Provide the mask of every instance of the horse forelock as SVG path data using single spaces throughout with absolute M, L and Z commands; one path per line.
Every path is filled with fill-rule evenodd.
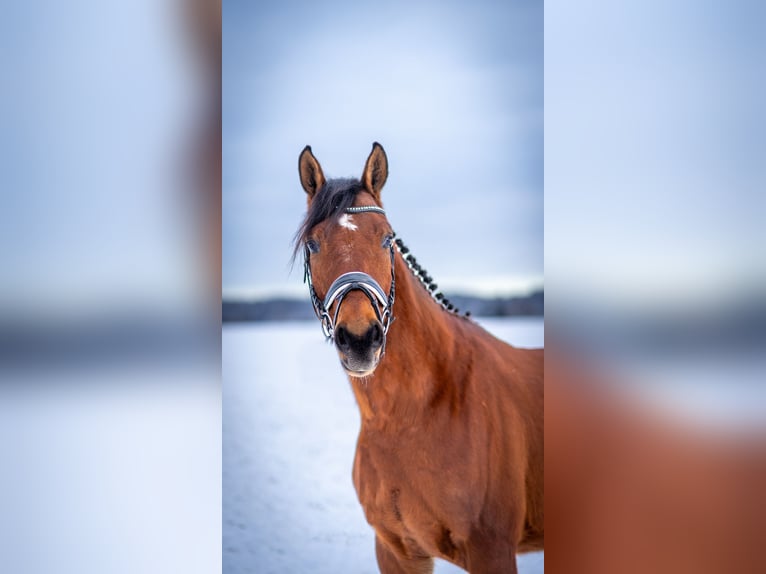
M 357 195 L 365 189 L 360 180 L 354 178 L 330 179 L 317 193 L 309 205 L 306 215 L 294 238 L 293 261 L 315 226 L 330 218 L 337 220 L 344 214 L 345 209 L 352 206 Z

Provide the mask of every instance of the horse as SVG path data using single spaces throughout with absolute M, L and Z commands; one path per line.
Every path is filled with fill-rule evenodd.
M 474 574 L 516 573 L 516 553 L 543 549 L 544 530 L 543 509 L 544 424 L 543 349 L 519 349 L 499 340 L 453 306 L 437 289 L 435 282 L 390 227 L 380 196 L 388 175 L 388 159 L 382 146 L 375 141 L 360 179 L 326 179 L 309 145 L 299 155 L 299 178 L 307 197 L 307 214 L 295 237 L 294 258 L 303 250 L 305 280 L 325 337 L 334 345 L 358 405 L 361 421 L 352 474 L 356 495 L 374 532 L 376 560 L 381 574 L 420 574 L 433 572 L 434 558 L 444 559 Z

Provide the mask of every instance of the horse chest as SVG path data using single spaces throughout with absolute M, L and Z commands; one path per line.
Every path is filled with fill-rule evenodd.
M 354 482 L 359 499 L 368 521 L 379 533 L 414 552 L 425 552 L 431 555 L 439 555 L 452 560 L 459 559 L 459 541 L 467 537 L 473 512 L 466 487 L 467 478 L 459 467 L 444 469 L 444 460 L 412 443 L 378 445 L 374 442 L 360 439 L 354 463 Z

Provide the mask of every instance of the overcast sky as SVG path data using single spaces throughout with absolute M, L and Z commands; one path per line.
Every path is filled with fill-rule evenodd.
M 701 4 L 695 1 L 618 3 L 601 0 L 584 5 L 568 2 L 547 3 L 545 23 L 545 202 L 546 310 L 556 317 L 556 305 L 569 306 L 572 300 L 588 295 L 601 305 L 606 298 L 620 307 L 670 302 L 674 307 L 695 303 L 702 309 L 711 309 L 711 301 L 764 292 L 766 277 L 766 133 L 764 57 L 766 44 L 761 25 L 766 18 L 766 3 L 753 1 Z
M 309 143 L 328 177 L 359 176 L 373 141 L 379 141 L 387 152 L 391 172 L 382 197 L 393 227 L 443 287 L 518 291 L 543 283 L 543 7 L 541 2 L 449 2 L 329 3 L 299 2 L 261 3 L 226 1 L 223 12 L 223 282 L 225 294 L 302 293 L 300 268 L 290 272 L 291 239 L 305 212 L 305 195 L 298 181 L 297 160 L 302 147 Z
M 140 0 L 125 2 L 82 0 L 67 4 L 45 0 L 10 4 L 0 20 L 0 63 L 4 86 L 0 96 L 0 323 L 12 313 L 101 317 L 102 311 L 150 304 L 159 309 L 186 308 L 204 294 L 204 281 L 210 274 L 200 253 L 200 215 L 195 201 L 195 175 L 187 160 L 199 145 L 201 115 L 205 101 L 199 54 L 186 24 L 179 22 L 179 8 L 173 0 Z

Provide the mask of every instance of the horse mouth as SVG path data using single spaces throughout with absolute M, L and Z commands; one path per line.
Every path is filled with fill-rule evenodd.
M 375 370 L 375 367 L 367 370 L 353 370 L 348 368 L 344 366 L 344 369 L 349 376 L 360 378 L 364 378 L 369 376 L 373 374 Z
M 381 354 L 377 351 L 372 358 L 365 360 L 341 355 L 340 360 L 342 367 L 349 376 L 361 378 L 371 376 L 379 364 Z

